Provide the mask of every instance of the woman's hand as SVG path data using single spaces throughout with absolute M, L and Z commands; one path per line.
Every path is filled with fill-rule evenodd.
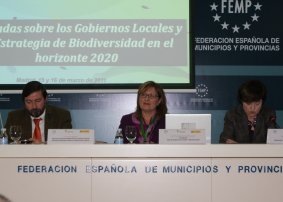
M 239 143 L 231 139 L 227 139 L 225 143 L 228 144 L 234 144 Z

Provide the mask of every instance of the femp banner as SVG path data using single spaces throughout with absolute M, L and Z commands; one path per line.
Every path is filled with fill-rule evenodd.
M 199 65 L 283 65 L 282 57 L 282 44 L 283 28 L 280 21 L 283 17 L 282 8 L 283 2 L 275 0 L 265 1 L 261 0 L 204 0 L 202 1 L 195 1 L 194 8 L 195 31 L 194 46 L 196 53 L 196 64 Z

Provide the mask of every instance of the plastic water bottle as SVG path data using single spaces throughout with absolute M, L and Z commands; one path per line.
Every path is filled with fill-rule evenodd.
M 2 128 L 1 130 L 0 137 L 0 144 L 8 144 L 8 136 L 6 130 L 6 128 Z
M 123 138 L 122 130 L 123 129 L 119 128 L 116 133 L 115 140 L 114 139 L 114 144 L 123 144 L 124 143 Z

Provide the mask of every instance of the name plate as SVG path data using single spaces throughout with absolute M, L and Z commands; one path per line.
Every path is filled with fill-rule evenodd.
M 159 129 L 159 144 L 206 144 L 206 140 L 205 131 L 204 129 Z
M 268 129 L 267 136 L 267 144 L 283 144 L 283 129 Z
M 48 129 L 48 137 L 47 144 L 93 144 L 95 143 L 95 139 L 94 130 L 90 129 Z

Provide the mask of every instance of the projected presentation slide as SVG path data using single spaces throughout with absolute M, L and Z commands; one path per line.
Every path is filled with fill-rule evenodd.
M 170 88 L 190 88 L 193 84 L 193 69 L 191 43 L 191 17 L 189 0 L 164 1 L 160 0 L 144 1 L 120 0 L 82 0 L 78 1 L 56 0 L 43 1 L 31 0 L 13 0 L 2 2 L 0 6 L 0 69 L 1 73 L 0 86 L 16 87 L 33 80 L 37 80 L 47 85 L 67 88 L 71 86 L 80 87 L 104 86 L 116 88 L 132 88 L 148 80 L 152 80 Z

